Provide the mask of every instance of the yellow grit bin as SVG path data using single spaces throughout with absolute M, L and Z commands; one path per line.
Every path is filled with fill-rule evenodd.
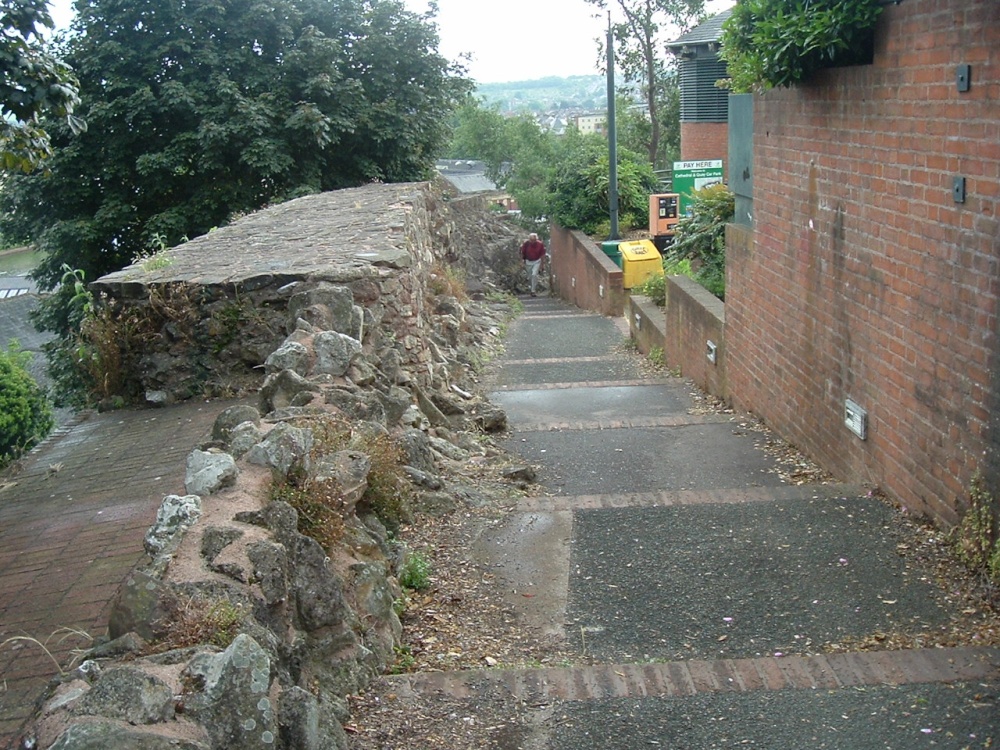
M 623 288 L 630 289 L 642 285 L 650 276 L 663 275 L 662 258 L 652 241 L 648 240 L 623 241 L 619 243 L 618 248 L 621 254 L 621 262 L 623 273 Z

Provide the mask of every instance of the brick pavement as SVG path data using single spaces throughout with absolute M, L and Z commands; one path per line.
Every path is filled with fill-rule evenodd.
M 871 686 L 990 680 L 997 680 L 1000 650 L 987 648 L 946 648 L 885 652 L 731 659 L 638 664 L 605 664 L 573 668 L 541 668 L 418 673 L 391 678 L 394 689 L 401 696 L 446 694 L 456 698 L 473 698 L 488 683 L 502 686 L 515 700 L 529 702 L 564 701 L 588 701 L 596 699 L 695 695 L 701 693 L 834 689 Z
M 157 410 L 125 411 L 89 415 L 60 430 L 23 460 L 24 468 L 14 476 L 0 480 L 0 642 L 27 636 L 45 643 L 51 657 L 38 645 L 26 640 L 7 641 L 0 649 L 0 748 L 12 744 L 49 679 L 74 659 L 74 649 L 86 647 L 90 637 L 105 635 L 110 601 L 132 567 L 144 557 L 142 541 L 165 494 L 184 494 L 185 461 L 190 452 L 209 432 L 216 415 L 228 404 L 221 402 L 196 402 Z

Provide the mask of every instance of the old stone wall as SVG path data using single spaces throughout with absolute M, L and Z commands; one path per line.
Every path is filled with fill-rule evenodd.
M 810 82 L 754 98 L 754 237 L 750 247 L 729 258 L 726 308 L 729 390 L 737 407 L 751 411 L 844 480 L 876 484 L 909 509 L 953 523 L 977 470 L 995 490 L 1000 480 L 998 441 L 998 258 L 1000 254 L 1000 5 L 993 0 L 911 0 L 885 6 L 878 24 L 873 64 L 823 71 Z M 867 435 L 863 440 L 844 426 L 847 398 L 867 411 Z M 962 71 L 969 70 L 969 87 L 960 87 Z
M 220 412 L 212 433 L 187 457 L 186 494 L 165 496 L 144 544 L 149 561 L 132 572 L 113 605 L 108 634 L 46 697 L 29 734 L 37 747 L 118 749 L 180 747 L 190 750 L 345 749 L 348 700 L 391 664 L 402 631 L 396 609 L 410 552 L 389 533 L 395 525 L 453 512 L 517 491 L 503 470 L 510 461 L 489 437 L 506 426 L 505 415 L 476 391 L 478 364 L 491 356 L 510 310 L 484 273 L 476 279 L 479 299 L 467 298 L 461 285 L 446 284 L 440 260 L 461 256 L 474 237 L 482 252 L 506 254 L 516 235 L 473 200 L 452 203 L 438 185 L 373 185 L 302 199 L 254 215 L 148 262 L 102 279 L 95 286 L 126 313 L 157 308 L 162 320 L 145 361 L 156 366 L 138 374 L 150 402 L 181 398 L 204 386 L 254 390 L 256 397 Z
M 454 199 L 440 182 L 367 186 L 309 196 L 271 207 L 95 281 L 91 288 L 119 315 L 142 319 L 143 341 L 122 355 L 130 376 L 118 395 L 132 401 L 166 403 L 203 395 L 224 395 L 251 391 L 259 385 L 262 364 L 295 325 L 286 313 L 293 303 L 305 319 L 312 320 L 309 292 L 322 283 L 348 287 L 361 317 L 351 323 L 367 357 L 380 361 L 388 358 L 406 366 L 419 383 L 440 385 L 447 377 L 437 362 L 428 319 L 424 316 L 426 287 L 435 265 L 445 262 L 461 267 L 517 240 L 513 228 L 488 213 L 484 198 Z M 477 278 L 491 278 L 480 265 Z

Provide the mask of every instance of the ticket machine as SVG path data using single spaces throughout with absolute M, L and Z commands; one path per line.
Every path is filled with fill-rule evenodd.
M 679 218 L 679 193 L 666 193 L 664 194 L 654 194 L 650 196 L 649 228 L 655 245 L 660 251 L 672 244 Z

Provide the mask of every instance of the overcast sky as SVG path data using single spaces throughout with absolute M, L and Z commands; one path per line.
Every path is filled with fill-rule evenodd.
M 438 0 L 439 12 L 437 18 L 440 35 L 440 51 L 446 58 L 455 60 L 467 52 L 472 58 L 466 63 L 469 77 L 481 83 L 532 80 L 549 76 L 592 75 L 600 72 L 597 66 L 597 38 L 603 39 L 607 28 L 607 16 L 595 17 L 596 9 L 584 0 L 505 0 L 501 3 L 489 4 L 468 0 Z M 51 7 L 56 25 L 67 26 L 72 16 L 72 0 L 54 0 Z M 735 0 L 707 0 L 707 12 L 717 13 L 733 5 Z M 421 13 L 426 12 L 427 0 L 403 0 L 408 9 Z
M 591 75 L 600 73 L 597 63 L 598 39 L 604 40 L 607 28 L 607 17 L 585 0 L 510 0 L 488 5 L 470 0 L 438 0 L 439 11 L 440 53 L 453 60 L 463 53 L 471 53 L 471 62 L 467 63 L 468 75 L 478 82 L 485 83 L 531 80 L 550 76 Z M 733 6 L 736 0 L 707 0 L 707 13 L 714 14 Z M 425 12 L 427 0 L 404 0 L 407 7 L 418 12 Z

